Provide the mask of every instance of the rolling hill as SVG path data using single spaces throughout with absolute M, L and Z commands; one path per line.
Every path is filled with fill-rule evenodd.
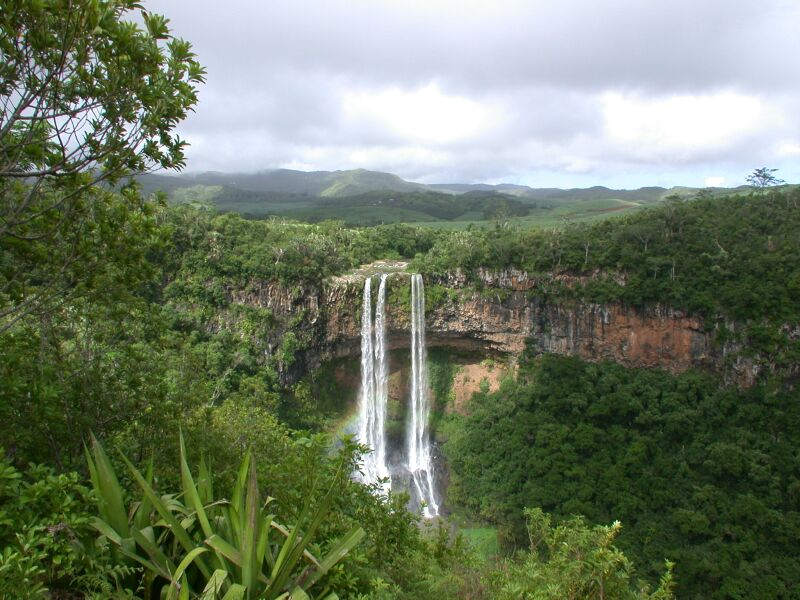
M 375 190 L 410 191 L 425 189 L 424 185 L 405 181 L 397 175 L 360 169 L 341 171 L 315 171 L 309 172 L 285 169 L 278 169 L 251 173 L 238 173 L 230 174 L 214 172 L 181 175 L 171 178 L 180 180 L 185 185 L 225 186 L 255 192 L 265 192 L 320 197 L 338 197 L 354 195 Z M 156 176 L 162 181 L 168 176 Z M 152 176 L 144 176 L 145 180 Z
M 633 190 L 621 190 L 598 186 L 572 189 L 538 188 L 513 184 L 423 184 L 407 181 L 394 174 L 365 170 L 317 171 L 309 172 L 285 169 L 277 169 L 251 173 L 227 173 L 209 172 L 173 176 L 157 174 L 142 175 L 136 178 L 145 192 L 164 191 L 173 203 L 206 203 L 224 212 L 234 212 L 254 218 L 277 216 L 312 222 L 328 219 L 340 220 L 350 225 L 371 225 L 396 222 L 417 223 L 436 227 L 459 228 L 500 218 L 513 218 L 523 226 L 552 226 L 567 221 L 592 221 L 637 210 L 661 201 L 668 196 L 690 197 L 699 193 L 699 188 L 677 187 L 645 187 Z M 743 189 L 714 188 L 711 193 L 724 194 Z

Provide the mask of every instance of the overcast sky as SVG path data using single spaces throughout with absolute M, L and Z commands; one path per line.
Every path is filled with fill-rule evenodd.
M 146 8 L 169 16 L 175 34 L 192 42 L 209 75 L 195 113 L 179 129 L 191 145 L 187 171 L 253 171 L 278 167 L 311 170 L 363 168 L 388 171 L 419 182 L 510 182 L 542 187 L 677 185 L 739 185 L 756 166 L 772 166 L 786 181 L 800 181 L 800 0 L 461 0 L 455 1 L 145 0 Z

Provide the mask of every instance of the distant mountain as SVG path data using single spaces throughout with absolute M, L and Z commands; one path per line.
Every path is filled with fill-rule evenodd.
M 502 216 L 550 224 L 571 219 L 594 219 L 638 209 L 661 201 L 668 196 L 693 197 L 700 188 L 676 187 L 645 187 L 634 190 L 618 190 L 600 186 L 570 189 L 540 188 L 511 184 L 423 184 L 406 181 L 394 174 L 360 169 L 352 170 L 307 172 L 287 169 L 277 169 L 251 173 L 230 174 L 214 172 L 174 175 L 148 174 L 137 178 L 145 192 L 164 191 L 173 203 L 197 202 L 211 204 L 223 212 L 235 212 L 253 217 L 273 215 L 309 221 L 334 219 L 353 224 L 371 224 L 393 222 L 482 222 Z M 743 186 L 735 190 L 723 189 L 708 190 L 717 195 L 750 189 Z
M 673 192 L 682 195 L 696 193 L 697 188 L 679 188 L 645 187 L 634 190 L 618 190 L 600 186 L 573 189 L 539 188 L 513 184 L 423 184 L 407 181 L 394 174 L 363 169 L 332 171 L 303 171 L 284 169 L 276 169 L 252 173 L 228 173 L 210 172 L 172 176 L 162 175 L 143 175 L 139 179 L 146 191 L 159 188 L 169 193 L 178 188 L 200 185 L 209 186 L 219 186 L 252 192 L 316 198 L 342 198 L 380 191 L 409 192 L 426 190 L 457 195 L 478 191 L 483 192 L 495 192 L 528 199 L 560 202 L 568 201 L 617 199 L 642 203 L 657 202 Z
M 326 197 L 341 197 L 381 190 L 404 192 L 425 189 L 422 184 L 408 182 L 393 174 L 362 169 L 339 171 L 315 171 L 309 172 L 285 169 L 278 169 L 251 173 L 228 174 L 215 172 L 182 175 L 170 178 L 182 181 L 185 186 L 199 185 L 231 187 L 253 192 L 276 192 L 303 196 Z M 167 176 L 156 176 L 162 182 Z M 145 175 L 142 180 L 155 176 Z M 169 185 L 175 185 L 173 180 Z
M 445 193 L 460 194 L 472 191 L 493 191 L 500 192 L 512 195 L 518 195 L 522 196 L 526 195 L 534 190 L 528 186 L 512 184 L 467 184 L 453 183 L 451 184 L 430 184 L 425 187 L 433 190 Z

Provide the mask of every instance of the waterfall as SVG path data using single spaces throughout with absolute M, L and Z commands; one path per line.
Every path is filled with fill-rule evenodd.
M 379 479 L 391 477 L 386 462 L 385 428 L 386 406 L 388 395 L 388 359 L 386 351 L 386 336 L 385 303 L 387 274 L 382 274 L 378 292 L 374 329 L 372 321 L 371 278 L 367 278 L 364 285 L 361 330 L 361 386 L 359 400 L 358 431 L 358 441 L 373 450 L 363 458 L 363 472 L 360 479 L 365 483 L 370 484 L 377 483 Z M 381 487 L 385 493 L 390 487 L 390 482 Z
M 361 386 L 359 398 L 357 435 L 359 443 L 369 447 L 372 451 L 364 456 L 360 481 L 373 485 L 383 478 L 388 482 L 380 488 L 385 493 L 391 489 L 390 471 L 387 462 L 385 427 L 388 396 L 388 370 L 386 308 L 386 292 L 387 274 L 381 274 L 373 322 L 371 277 L 366 279 L 364 285 L 361 330 Z M 423 516 L 429 518 L 439 515 L 439 507 L 435 496 L 434 477 L 429 429 L 430 405 L 426 359 L 424 286 L 421 275 L 413 274 L 411 280 L 411 394 L 406 435 L 406 466 L 410 479 L 409 490 L 413 503 L 420 506 L 424 503 Z
M 412 370 L 411 393 L 411 408 L 407 433 L 407 468 L 411 476 L 414 494 L 420 503 L 424 502 L 423 515 L 428 518 L 438 515 L 439 510 L 434 491 L 434 478 L 428 427 L 430 408 L 426 359 L 425 330 L 425 309 L 423 281 L 421 274 L 412 274 L 411 306 L 411 354 Z
M 375 404 L 375 447 L 376 462 L 378 466 L 378 473 L 380 477 L 390 477 L 386 456 L 385 426 L 388 397 L 388 364 L 386 322 L 385 311 L 387 274 L 381 274 L 375 314 L 374 350 Z M 390 481 L 385 491 L 390 487 Z

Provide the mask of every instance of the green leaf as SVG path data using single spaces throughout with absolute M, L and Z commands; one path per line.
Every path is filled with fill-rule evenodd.
M 209 579 L 199 599 L 200 600 L 217 600 L 222 587 L 228 577 L 228 573 L 222 569 L 216 569 Z
M 95 437 L 91 434 L 91 444 L 94 461 L 87 450 L 86 452 L 91 478 L 98 500 L 100 516 L 123 538 L 130 537 L 129 525 L 124 505 L 122 489 L 116 476 L 115 471 L 101 445 Z
M 197 547 L 185 556 L 178 566 L 172 578 L 167 596 L 167 600 L 172 600 L 177 598 L 177 591 L 180 589 L 182 593 L 184 586 L 188 591 L 188 583 L 184 577 L 184 573 L 186 570 L 198 556 L 208 551 L 208 549 L 203 547 Z M 179 581 L 183 577 L 184 581 L 183 585 L 179 585 Z
M 238 584 L 232 584 L 228 591 L 225 595 L 222 600 L 244 600 L 245 596 L 246 589 L 242 586 Z
M 292 534 L 287 528 L 282 525 L 278 523 L 273 521 L 270 527 L 278 531 L 287 538 Z M 319 566 L 319 560 L 312 554 L 308 550 L 304 550 L 303 554 L 309 562 L 316 566 Z M 274 565 L 274 561 L 272 561 L 270 566 Z M 274 518 L 274 514 L 272 517 Z
M 213 535 L 204 542 L 217 552 L 218 552 L 237 566 L 242 567 L 242 557 L 240 551 L 218 535 Z
M 241 549 L 242 561 L 242 582 L 250 591 L 255 590 L 257 577 L 260 572 L 260 564 L 256 564 L 257 552 L 257 537 L 259 530 L 258 524 L 259 510 L 259 499 L 257 483 L 257 475 L 255 469 L 255 465 L 251 460 L 247 485 L 247 491 L 245 508 L 246 512 L 246 520 L 243 532 Z
M 203 504 L 191 474 L 186 457 L 186 449 L 182 432 L 179 432 L 181 478 L 185 498 L 187 498 L 189 503 L 194 509 L 204 535 L 207 538 L 214 534 Z M 217 563 L 219 567 L 225 566 L 222 556 L 217 556 Z
M 101 535 L 105 535 L 112 543 L 116 545 L 123 554 L 139 563 L 152 572 L 160 575 L 169 580 L 171 575 L 160 566 L 145 558 L 130 549 L 131 545 L 125 542 L 133 542 L 132 538 L 121 539 L 111 527 L 100 519 L 94 518 L 90 525 L 95 528 Z
M 122 538 L 110 525 L 101 519 L 94 517 L 90 520 L 90 525 L 98 531 L 102 535 L 109 539 L 113 544 L 120 546 L 122 545 Z
M 122 458 L 139 486 L 170 528 L 173 534 L 180 544 L 187 552 L 191 552 L 196 546 L 193 542 L 185 529 L 132 463 L 123 455 Z M 198 567 L 205 577 L 210 577 L 211 571 L 204 561 L 198 559 L 197 563 Z
M 199 494 L 202 502 L 207 505 L 213 503 L 213 487 L 211 474 L 208 468 L 204 457 L 201 457 L 199 465 L 199 476 L 197 484 Z
M 311 586 L 332 567 L 346 556 L 348 552 L 360 542 L 365 537 L 365 531 L 360 527 L 354 528 L 344 536 L 332 547 L 321 561 L 319 565 L 311 576 L 303 582 L 306 588 Z
M 133 526 L 141 530 L 146 527 L 149 523 L 152 506 L 144 495 L 136 507 L 133 519 Z M 145 474 L 145 478 L 149 485 L 153 485 L 154 476 L 153 467 L 153 460 L 152 456 L 148 463 L 147 470 Z
M 310 600 L 308 595 L 303 589 L 299 587 L 295 587 L 292 591 L 290 596 L 291 600 Z
M 274 566 L 274 559 L 269 544 L 270 531 L 275 515 L 269 514 L 271 515 L 262 516 L 259 523 L 260 534 L 258 540 L 258 546 L 256 552 L 257 553 L 256 562 L 261 570 L 265 557 L 270 569 Z
M 132 534 L 134 540 L 148 555 L 151 561 L 160 567 L 159 574 L 169 579 L 169 574 L 174 571 L 174 566 L 171 560 L 166 556 L 158 545 L 153 541 L 154 537 L 151 526 L 141 531 L 137 530 L 133 530 Z

